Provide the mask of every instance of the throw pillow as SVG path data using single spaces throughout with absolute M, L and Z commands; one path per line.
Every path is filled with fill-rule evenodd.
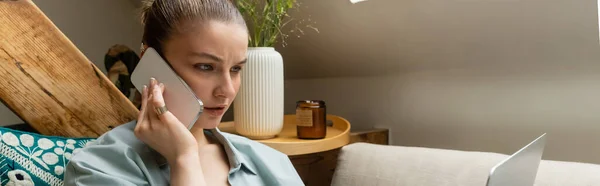
M 95 138 L 68 138 L 56 136 L 47 136 L 34 133 L 15 130 L 3 127 L 0 127 L 0 185 L 5 186 L 37 186 L 44 185 L 63 186 L 64 170 L 72 155 L 95 140 Z

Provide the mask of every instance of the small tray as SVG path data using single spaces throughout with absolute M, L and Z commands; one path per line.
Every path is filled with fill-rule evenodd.
M 284 115 L 284 125 L 282 131 L 274 138 L 262 140 L 255 140 L 288 155 L 300 155 L 321 152 L 338 148 L 348 144 L 351 125 L 346 119 L 335 115 L 327 115 L 327 120 L 331 120 L 334 124 L 331 126 L 327 126 L 327 130 L 326 137 L 322 139 L 301 139 L 297 138 L 296 127 L 296 115 Z M 218 127 L 221 131 L 239 135 L 235 130 L 234 122 L 222 122 Z

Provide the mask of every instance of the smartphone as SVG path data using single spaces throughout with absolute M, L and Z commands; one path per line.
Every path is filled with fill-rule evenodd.
M 150 79 L 153 76 L 159 83 L 163 83 L 165 87 L 165 92 L 163 93 L 163 97 L 168 110 L 184 124 L 190 130 L 203 111 L 203 103 L 195 94 L 192 90 L 164 59 L 162 58 L 154 48 L 148 47 L 141 58 L 131 75 L 131 81 L 138 91 L 141 93 L 144 85 L 149 85 Z M 148 105 L 148 109 L 153 109 L 152 105 Z

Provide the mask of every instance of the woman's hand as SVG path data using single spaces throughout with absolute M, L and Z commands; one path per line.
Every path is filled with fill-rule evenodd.
M 136 126 L 134 130 L 136 137 L 164 156 L 171 166 L 183 160 L 198 159 L 198 144 L 196 140 L 188 130 L 171 112 L 167 111 L 159 115 L 156 113 L 155 108 L 159 108 L 165 105 L 163 94 L 165 90 L 164 84 L 160 83 L 160 84 L 153 78 L 151 78 L 149 87 L 144 87 L 142 94 L 142 103 Z

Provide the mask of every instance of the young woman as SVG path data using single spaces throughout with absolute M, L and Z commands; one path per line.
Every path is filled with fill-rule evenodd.
M 143 13 L 144 33 L 143 38 L 144 46 L 156 49 L 190 87 L 205 105 L 204 111 L 190 131 L 167 109 L 161 94 L 169 89 L 154 79 L 149 80 L 149 86 L 144 88 L 140 114 L 137 120 L 122 125 L 99 137 L 94 145 L 85 148 L 74 154 L 66 168 L 64 185 L 195 185 L 281 185 L 290 186 L 303 184 L 289 159 L 286 155 L 266 146 L 243 137 L 220 132 L 217 128 L 225 111 L 229 108 L 240 87 L 240 74 L 246 60 L 248 33 L 244 20 L 231 0 L 156 0 L 147 4 Z

